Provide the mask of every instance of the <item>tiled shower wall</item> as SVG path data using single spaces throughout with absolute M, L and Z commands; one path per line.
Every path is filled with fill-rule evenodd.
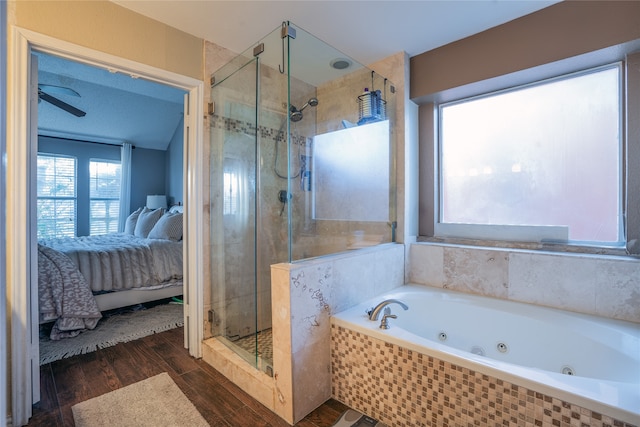
M 287 259 L 287 243 L 286 238 L 287 214 L 282 215 L 282 205 L 276 196 L 279 190 L 287 187 L 287 183 L 270 172 L 270 167 L 275 161 L 275 144 L 285 147 L 283 130 L 277 128 L 284 118 L 278 122 L 256 128 L 250 118 L 243 120 L 237 112 L 247 108 L 227 100 L 240 118 L 231 118 L 214 115 L 210 118 L 212 135 L 225 142 L 224 154 L 226 166 L 219 166 L 243 176 L 246 181 L 256 180 L 252 173 L 256 162 L 254 158 L 256 149 L 254 141 L 245 135 L 259 134 L 261 159 L 263 164 L 269 165 L 268 172 L 262 172 L 260 178 L 261 190 L 258 194 L 250 191 L 242 196 L 248 201 L 244 204 L 253 207 L 257 196 L 261 215 L 258 220 L 259 238 L 254 238 L 255 213 L 250 209 L 238 215 L 226 215 L 218 233 L 214 233 L 214 240 L 218 239 L 218 251 L 224 259 L 217 262 L 215 270 L 219 275 L 217 283 L 225 285 L 223 292 L 222 287 L 216 288 L 218 292 L 213 292 L 212 307 L 217 316 L 224 316 L 224 320 L 217 323 L 226 325 L 224 330 L 215 330 L 214 336 L 220 334 L 230 337 L 243 337 L 256 332 L 256 314 L 258 331 L 271 328 L 270 263 Z M 302 152 L 307 151 L 307 137 L 297 136 L 292 138 L 294 147 L 299 147 Z M 254 242 L 258 245 L 257 282 L 254 276 Z M 211 182 L 221 189 L 222 173 L 211 177 Z M 304 218 L 301 206 L 295 205 L 294 218 Z M 279 156 L 286 159 L 286 154 L 281 148 Z M 222 196 L 216 193 L 216 200 L 221 200 Z
M 333 324 L 331 334 L 332 394 L 336 399 L 393 427 L 454 426 L 553 426 L 631 427 L 635 425 L 589 409 L 441 360 L 406 349 Z

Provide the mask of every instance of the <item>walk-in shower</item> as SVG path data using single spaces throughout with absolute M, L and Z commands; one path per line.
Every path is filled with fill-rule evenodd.
M 207 305 L 205 337 L 215 337 L 251 364 L 269 374 L 273 358 L 270 334 L 272 323 L 271 266 L 392 241 L 395 228 L 395 169 L 391 134 L 396 93 L 392 83 L 292 24 L 284 21 L 278 28 L 213 74 L 211 81 L 210 132 L 210 176 L 211 302 Z M 375 93 L 377 102 L 385 104 L 384 115 L 363 117 L 362 98 L 365 93 Z M 346 130 L 343 121 L 363 124 Z M 333 65 L 339 57 L 341 68 Z

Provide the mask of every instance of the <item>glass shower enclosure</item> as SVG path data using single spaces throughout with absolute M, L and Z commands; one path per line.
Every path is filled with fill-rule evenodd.
M 216 337 L 248 362 L 268 374 L 272 374 L 271 303 L 271 266 L 394 241 L 396 214 L 393 115 L 395 108 L 395 89 L 392 83 L 291 23 L 283 22 L 279 27 L 214 73 L 211 80 L 209 184 L 210 188 L 211 300 L 205 317 L 208 321 L 204 337 Z

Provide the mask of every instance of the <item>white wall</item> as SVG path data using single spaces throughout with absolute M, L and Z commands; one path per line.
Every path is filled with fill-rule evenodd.
M 0 206 L 6 206 L 6 192 L 5 187 L 6 179 L 4 159 L 6 158 L 6 135 L 4 131 L 6 128 L 6 69 L 7 71 L 6 34 L 7 23 L 6 14 L 6 2 L 0 0 L 0 131 L 0 174 Z M 0 319 L 7 319 L 6 308 L 5 246 L 3 244 L 0 248 Z M 3 394 L 6 396 L 8 387 L 6 372 L 7 361 L 7 352 L 0 352 L 0 385 L 3 389 Z M 0 210 L 0 242 L 6 242 L 5 229 L 5 212 L 4 208 Z M 7 399 L 0 399 L 0 422 L 3 423 L 7 416 Z M 0 348 L 7 348 L 6 337 L 6 327 L 0 328 Z M 8 325 L 8 319 L 4 322 Z

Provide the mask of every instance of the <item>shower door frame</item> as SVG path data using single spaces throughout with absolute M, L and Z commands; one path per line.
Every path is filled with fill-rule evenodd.
M 286 185 L 270 182 L 273 164 L 271 158 L 270 144 L 286 144 L 286 177 L 291 175 L 291 122 L 289 112 L 291 103 L 289 63 L 289 37 L 278 37 L 277 46 L 271 36 L 281 33 L 281 28 L 277 28 L 258 43 L 237 56 L 212 74 L 211 97 L 213 109 L 211 114 L 218 114 L 217 120 L 231 120 L 232 132 L 240 132 L 250 136 L 245 130 L 255 126 L 255 133 L 251 135 L 254 144 L 252 172 L 255 180 L 254 199 L 248 202 L 254 216 L 252 224 L 254 231 L 252 238 L 253 274 L 252 294 L 243 289 L 235 295 L 227 295 L 230 284 L 228 278 L 234 271 L 220 259 L 212 259 L 211 310 L 207 315 L 212 322 L 210 332 L 234 352 L 257 369 L 271 375 L 274 361 L 263 353 L 274 343 L 260 339 L 260 333 L 273 327 L 271 283 L 271 265 L 291 261 L 291 232 L 292 203 L 283 203 L 279 218 L 285 218 L 284 223 L 263 223 L 274 217 L 272 201 L 279 195 L 271 194 L 274 187 L 290 195 L 292 191 L 291 179 L 286 179 Z M 212 174 L 220 174 L 225 172 L 213 169 L 225 166 L 228 153 L 248 159 L 249 151 L 236 146 L 236 150 L 227 151 L 227 137 L 234 138 L 234 134 L 216 128 L 211 134 L 210 144 L 221 144 L 213 149 L 212 154 L 220 157 L 210 157 Z M 281 38 L 284 51 L 285 71 L 264 63 L 263 53 L 270 48 L 277 47 L 280 53 Z M 211 204 L 211 214 L 221 217 L 215 222 L 211 220 L 211 233 L 212 239 L 225 235 L 224 207 Z M 247 347 L 238 348 L 234 343 L 236 331 L 246 331 L 239 338 L 254 336 L 251 360 L 247 360 Z M 251 315 L 237 312 L 241 298 L 251 298 L 254 310 Z M 220 175 L 212 175 L 218 182 L 211 181 L 212 194 L 225 193 Z M 226 251 L 227 246 L 234 243 L 223 237 L 221 241 L 211 241 L 212 248 Z M 237 74 L 244 72 L 248 73 L 236 82 Z M 252 322 L 251 329 L 246 332 L 247 320 Z M 281 241 L 273 236 L 287 234 Z M 219 84 L 222 93 L 213 93 Z M 274 241 L 277 248 L 274 252 L 270 246 Z M 249 108 L 253 114 L 249 124 Z M 243 317 L 234 323 L 234 317 Z M 229 92 L 224 91 L 226 81 Z M 247 255 L 250 251 L 242 249 Z M 273 80 L 278 82 L 274 87 Z
M 239 77 L 241 82 L 248 77 L 237 74 L 250 69 L 249 78 L 255 79 L 253 105 L 247 104 L 253 112 L 252 123 L 255 133 L 251 135 L 253 145 L 252 172 L 253 176 L 249 176 L 248 181 L 254 180 L 256 187 L 247 191 L 253 191 L 253 203 L 247 203 L 246 206 L 253 211 L 253 220 L 250 219 L 252 213 L 247 214 L 249 218 L 245 225 L 253 228 L 252 241 L 253 260 L 252 294 L 246 298 L 253 298 L 254 311 L 250 314 L 254 316 L 249 321 L 253 330 L 246 337 L 254 335 L 253 351 L 243 350 L 250 354 L 251 361 L 229 337 L 227 324 L 228 320 L 227 287 L 231 285 L 226 280 L 227 273 L 212 274 L 212 278 L 216 278 L 216 283 L 211 282 L 218 290 L 212 286 L 210 301 L 213 313 L 212 317 L 217 322 L 218 314 L 216 313 L 218 303 L 222 308 L 222 327 L 212 326 L 212 336 L 224 338 L 223 343 L 255 368 L 259 368 L 261 360 L 258 354 L 258 280 L 258 232 L 260 209 L 259 201 L 260 187 L 260 150 L 258 129 L 259 115 L 260 67 L 259 54 L 255 54 L 252 58 L 246 57 L 247 61 L 236 66 L 229 74 L 224 76 L 221 81 L 213 83 L 210 89 L 212 100 L 217 109 L 225 109 L 227 101 L 224 96 L 220 99 L 214 92 L 216 86 L 224 87 L 224 83 Z M 224 174 L 226 162 L 233 159 L 240 160 L 239 164 L 246 159 L 233 156 L 227 158 L 227 136 L 226 131 L 221 141 L 216 141 L 215 144 L 221 144 L 217 165 L 222 166 L 222 171 L 210 170 L 212 174 Z M 214 210 L 211 206 L 211 212 L 220 215 L 220 229 L 211 229 L 210 234 L 219 234 L 223 236 L 221 247 L 226 255 L 228 243 L 225 238 L 224 197 L 222 197 L 223 205 Z M 218 116 L 218 120 L 230 119 L 235 121 L 235 117 L 227 117 L 224 111 Z M 216 263 L 212 263 L 213 268 L 219 269 Z M 238 100 L 238 105 L 243 105 L 242 100 Z M 242 213 L 238 213 L 241 222 Z M 237 203 L 244 207 L 245 203 Z M 225 269 L 228 264 L 224 262 Z M 239 193 L 239 198 L 244 198 Z M 247 229 L 246 234 L 251 233 Z M 212 78 L 216 75 L 214 71 Z M 210 139 L 209 143 L 214 144 Z

